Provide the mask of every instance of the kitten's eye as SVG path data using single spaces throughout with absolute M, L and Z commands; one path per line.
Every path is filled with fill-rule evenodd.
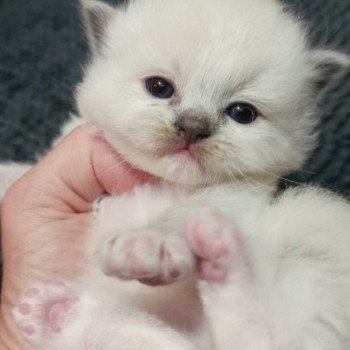
M 158 98 L 167 99 L 173 96 L 175 91 L 174 92 L 174 87 L 167 81 L 164 79 L 160 77 L 152 77 L 146 80 L 146 87 L 149 92 L 154 96 Z
M 246 103 L 233 103 L 227 108 L 227 112 L 228 116 L 238 123 L 243 124 L 248 124 L 254 122 L 258 115 L 258 113 L 254 107 Z

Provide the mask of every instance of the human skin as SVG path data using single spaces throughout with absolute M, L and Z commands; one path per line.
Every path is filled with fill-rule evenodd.
M 93 135 L 86 126 L 81 126 L 66 137 L 37 164 L 10 188 L 6 194 L 1 209 L 1 225 L 3 260 L 3 276 L 1 296 L 0 346 L 1 350 L 26 350 L 31 348 L 23 342 L 12 320 L 11 310 L 17 303 L 24 289 L 36 282 L 63 279 L 73 279 L 78 276 L 84 263 L 84 245 L 89 233 L 91 204 L 104 193 L 116 194 L 130 191 L 137 184 L 150 181 L 149 176 L 132 168 L 101 139 Z

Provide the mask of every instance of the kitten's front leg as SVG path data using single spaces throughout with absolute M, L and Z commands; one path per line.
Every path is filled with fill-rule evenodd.
M 184 216 L 181 212 L 177 215 L 173 210 L 170 217 L 166 215 L 160 218 L 157 222 L 146 228 L 131 230 L 110 235 L 102 244 L 99 254 L 102 269 L 106 275 L 113 276 L 124 279 L 137 279 L 144 283 L 154 285 L 167 284 L 199 274 L 204 279 L 212 281 L 223 281 L 226 277 L 227 271 L 228 247 L 234 244 L 237 248 L 234 263 L 241 274 L 247 277 L 250 273 L 248 261 L 244 255 L 239 231 L 220 214 L 211 208 L 194 209 Z M 229 255 L 231 260 L 233 255 Z
M 254 276 L 241 234 L 239 229 L 217 211 L 210 208 L 202 208 L 193 210 L 180 221 L 181 212 L 178 217 L 174 210 L 170 217 L 162 217 L 158 224 L 148 228 L 125 232 L 109 237 L 104 243 L 100 252 L 100 256 L 104 272 L 108 275 L 126 279 L 137 279 L 144 283 L 156 285 L 173 282 L 180 279 L 198 276 L 200 280 L 200 290 L 206 314 L 212 327 L 218 350 L 232 350 L 232 343 L 237 345 L 236 349 L 253 350 L 271 350 L 270 337 L 266 326 L 264 322 L 262 310 L 256 294 Z
M 261 301 L 259 301 L 254 273 L 240 231 L 222 217 L 214 212 L 206 210 L 197 212 L 189 221 L 186 227 L 186 237 L 191 250 L 199 262 L 199 287 L 205 311 L 211 325 L 217 350 L 230 350 L 234 349 L 255 350 L 273 350 L 271 336 L 265 320 Z
M 208 227 L 214 237 L 219 226 L 231 225 L 233 230 L 239 229 L 245 232 L 249 229 L 250 221 L 242 218 L 247 217 L 247 205 L 249 204 L 249 217 L 255 217 L 261 206 L 261 202 L 265 202 L 265 196 L 256 197 L 255 192 L 248 192 L 242 197 L 241 191 L 231 191 L 229 187 L 224 186 L 209 190 L 201 191 L 182 200 L 175 200 L 170 196 L 171 200 L 166 199 L 168 194 L 165 190 L 156 198 L 157 212 L 152 214 L 153 220 L 148 223 L 140 221 L 137 216 L 131 224 L 127 220 L 123 221 L 123 217 L 107 225 L 99 224 L 107 221 L 111 222 L 110 217 L 116 211 L 128 217 L 128 212 L 125 211 L 125 202 L 128 208 L 133 208 L 127 198 L 122 200 L 123 206 L 113 201 L 108 201 L 97 220 L 97 227 L 101 227 L 104 234 L 103 243 L 96 243 L 91 247 L 99 258 L 101 268 L 107 275 L 127 279 L 135 279 L 153 285 L 170 283 L 193 276 L 198 269 L 198 263 L 201 269 L 205 269 L 204 259 L 199 259 L 190 248 L 186 239 L 187 226 L 196 221 L 203 221 Z M 123 229 L 137 225 L 138 229 Z M 203 267 L 199 262 L 203 260 Z M 114 209 L 111 212 L 109 205 Z
M 195 259 L 184 239 L 181 239 L 179 234 L 164 234 L 161 228 L 155 225 L 147 228 L 130 230 L 119 232 L 111 235 L 105 239 L 101 246 L 99 253 L 99 260 L 103 271 L 106 275 L 128 280 L 136 279 L 143 283 L 150 285 L 162 285 L 171 283 L 192 276 L 195 270 Z
M 252 273 L 239 229 L 226 220 L 221 214 L 209 208 L 202 208 L 192 212 L 188 218 L 185 227 L 185 238 L 197 262 L 197 271 L 199 278 L 206 281 L 216 283 L 224 282 L 228 278 L 232 266 L 234 266 L 236 279 L 251 283 L 252 277 Z

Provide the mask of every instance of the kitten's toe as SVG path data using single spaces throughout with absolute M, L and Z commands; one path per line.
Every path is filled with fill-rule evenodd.
M 33 344 L 39 344 L 62 332 L 67 321 L 74 307 L 77 302 L 78 298 L 74 291 L 68 287 L 65 282 L 56 282 L 54 283 L 45 283 L 36 285 L 24 291 L 24 293 L 18 305 L 12 312 L 14 319 L 22 333 L 23 337 L 29 342 Z
M 189 274 L 193 274 L 195 261 L 193 256 L 184 240 L 179 238 L 163 237 L 161 233 L 150 229 L 141 231 L 129 232 L 123 234 L 117 235 L 105 242 L 101 256 L 102 269 L 105 274 L 123 279 L 136 279 L 143 283 L 151 285 L 156 285 L 169 284 L 181 279 L 185 279 Z
M 198 271 L 200 278 L 210 282 L 223 282 L 227 277 L 229 272 L 232 268 L 236 261 L 242 257 L 242 247 L 239 231 L 224 219 L 220 214 L 209 208 L 205 208 L 194 211 L 189 217 L 186 228 L 186 237 L 189 245 L 198 262 Z

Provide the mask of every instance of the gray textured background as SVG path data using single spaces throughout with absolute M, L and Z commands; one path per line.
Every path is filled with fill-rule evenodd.
M 35 154 L 47 146 L 55 135 L 57 128 L 67 117 L 69 112 L 74 107 L 72 91 L 75 84 L 81 77 L 81 67 L 87 58 L 87 50 L 78 13 L 77 0 L 0 0 L 0 160 L 14 159 L 18 161 L 32 159 Z M 301 172 L 291 176 L 293 180 L 316 183 L 329 187 L 350 197 L 350 72 L 333 87 L 320 103 L 319 111 L 322 131 L 320 145 Z M 313 44 L 337 48 L 350 53 L 350 0 L 285 0 L 292 10 L 308 22 Z

